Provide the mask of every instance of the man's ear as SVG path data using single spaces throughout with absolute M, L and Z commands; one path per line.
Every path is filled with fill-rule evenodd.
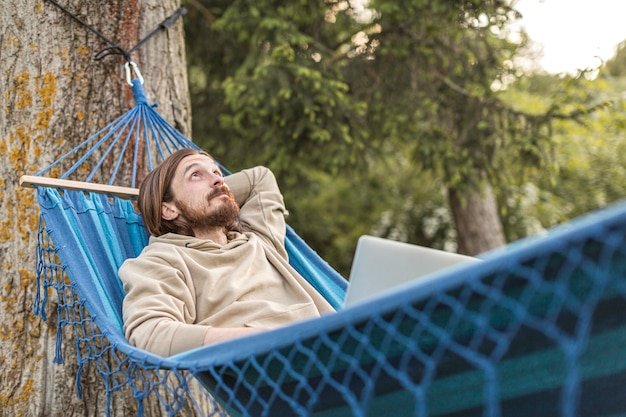
M 179 214 L 178 208 L 176 206 L 173 202 L 163 202 L 162 205 L 162 218 L 169 221 L 173 220 L 177 218 Z

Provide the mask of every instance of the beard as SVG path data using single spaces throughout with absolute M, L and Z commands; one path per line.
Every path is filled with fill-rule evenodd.
M 220 228 L 224 228 L 228 231 L 234 230 L 241 231 L 239 224 L 239 216 L 240 210 L 230 189 L 224 186 L 214 189 L 211 193 L 207 195 L 206 201 L 207 205 L 199 208 L 190 207 L 181 201 L 178 205 L 182 216 L 188 225 L 194 230 Z M 212 210 L 207 209 L 210 203 L 215 198 L 221 199 Z M 226 199 L 222 196 L 226 194 Z

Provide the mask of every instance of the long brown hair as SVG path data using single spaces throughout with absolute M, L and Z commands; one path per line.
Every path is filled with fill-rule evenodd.
M 158 236 L 168 233 L 174 233 L 193 236 L 193 232 L 189 224 L 182 219 L 178 218 L 171 221 L 162 218 L 162 206 L 163 202 L 170 202 L 173 198 L 173 194 L 171 191 L 171 185 L 177 168 L 181 161 L 188 156 L 195 155 L 205 155 L 212 158 L 207 152 L 202 151 L 191 148 L 184 148 L 173 153 L 145 177 L 140 186 L 138 200 L 138 209 L 144 218 L 144 223 L 151 235 Z

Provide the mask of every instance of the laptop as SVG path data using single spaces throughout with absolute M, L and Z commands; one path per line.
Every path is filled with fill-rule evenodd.
M 421 246 L 365 235 L 359 238 L 350 274 L 349 283 L 344 303 L 345 307 L 353 305 L 398 288 L 400 286 L 428 275 L 456 265 L 467 263 L 478 262 L 478 258 L 458 254 Z

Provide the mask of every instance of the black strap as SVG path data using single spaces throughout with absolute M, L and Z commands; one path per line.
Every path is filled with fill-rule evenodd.
M 184 7 L 181 7 L 159 24 L 156 29 L 155 29 L 142 39 L 133 47 L 129 50 L 125 50 L 121 47 L 75 15 L 54 0 L 47 0 L 68 15 L 73 19 L 105 41 L 111 46 L 104 48 L 94 55 L 94 59 L 99 61 L 110 55 L 122 55 L 129 62 L 131 61 L 130 54 L 137 49 L 144 43 L 159 31 L 169 29 L 178 18 L 186 14 L 188 10 Z

